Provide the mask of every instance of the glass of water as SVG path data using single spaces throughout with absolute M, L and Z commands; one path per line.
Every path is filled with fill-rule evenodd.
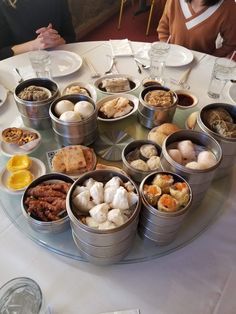
M 50 78 L 51 76 L 51 61 L 49 52 L 45 50 L 39 50 L 35 51 L 29 52 L 29 57 L 31 65 L 35 73 L 36 77 L 43 78 Z
M 151 48 L 149 52 L 150 62 L 150 78 L 158 82 L 163 85 L 164 85 L 165 82 L 164 77 L 165 65 L 167 57 L 169 53 L 170 46 L 168 43 L 164 42 L 154 42 L 151 44 Z
M 45 313 L 45 305 L 43 301 L 42 291 L 37 283 L 33 280 L 29 278 L 25 277 L 19 277 L 13 279 L 9 281 L 0 288 L 0 314 L 41 314 Z
M 215 99 L 220 98 L 226 82 L 234 78 L 236 74 L 236 62 L 232 60 L 225 58 L 216 58 L 214 64 L 210 82 L 208 89 L 208 96 Z

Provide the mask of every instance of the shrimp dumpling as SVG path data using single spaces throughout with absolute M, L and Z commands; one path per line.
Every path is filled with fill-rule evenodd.
M 94 228 L 98 228 L 99 224 L 93 217 L 87 216 L 85 221 L 86 221 L 87 226 Z
M 113 222 L 116 226 L 120 226 L 124 224 L 125 222 L 125 217 L 120 209 L 116 208 L 115 209 L 111 209 L 108 213 L 107 217 L 109 221 Z
M 95 219 L 98 223 L 102 223 L 106 221 L 107 219 L 108 209 L 109 211 L 110 207 L 108 204 L 104 203 L 100 204 L 99 204 L 90 209 L 89 214 L 90 212 L 91 217 Z
M 104 192 L 103 183 L 101 182 L 95 182 L 90 189 L 90 194 L 95 204 L 99 204 L 103 203 L 104 199 Z
M 200 164 L 202 169 L 206 169 L 211 167 L 215 165 L 217 161 L 215 155 L 210 151 L 203 151 L 199 153 L 198 156 L 197 160 L 199 164 Z
M 202 169 L 201 164 L 196 161 L 191 161 L 193 162 L 189 162 L 184 166 L 187 168 L 193 169 L 197 170 Z
M 112 207 L 114 208 L 118 208 L 122 210 L 125 210 L 129 208 L 128 194 L 127 190 L 123 187 L 119 187 L 116 192 L 114 196 L 114 198 L 112 202 Z
M 104 192 L 104 202 L 109 204 L 110 202 L 111 204 L 113 200 L 116 192 L 117 191 L 117 187 L 109 186 L 107 187 L 105 187 Z
M 188 161 L 195 161 L 196 159 L 196 154 L 195 150 L 194 145 L 190 140 L 183 140 L 178 143 L 178 148 L 182 156 L 182 158 Z
M 96 181 L 92 178 L 88 178 L 90 179 L 87 179 L 84 183 L 85 186 L 90 190 L 92 186 L 95 182 L 98 182 Z
M 170 149 L 169 148 L 168 153 L 172 159 L 176 162 L 180 164 L 182 164 L 182 155 L 180 151 L 178 150 L 180 149 Z
M 82 212 L 89 212 L 89 211 L 94 205 L 94 201 L 93 203 L 90 199 L 90 194 L 89 190 L 84 190 L 86 191 L 83 191 L 79 194 L 78 194 L 74 197 L 72 203 L 73 201 L 74 206 L 80 210 Z
M 119 187 L 121 184 L 121 179 L 117 176 L 115 176 L 107 182 L 104 187 L 106 188 L 111 186 L 115 188 L 119 188 Z

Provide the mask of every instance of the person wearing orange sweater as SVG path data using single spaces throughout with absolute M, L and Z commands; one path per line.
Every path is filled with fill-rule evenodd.
M 170 36 L 170 43 L 177 44 L 185 47 L 194 50 L 220 57 L 230 57 L 236 49 L 236 24 L 235 20 L 236 14 L 236 1 L 234 0 L 167 0 L 164 12 L 158 26 L 157 30 L 160 41 L 166 41 Z M 216 40 L 219 34 L 222 38 L 222 45 L 218 49 L 216 46 Z

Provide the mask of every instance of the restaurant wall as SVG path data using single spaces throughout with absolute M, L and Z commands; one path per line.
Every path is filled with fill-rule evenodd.
M 100 25 L 108 19 L 113 15 L 119 11 L 120 1 L 108 0 L 68 0 L 72 15 L 74 25 L 77 37 L 77 41 L 79 39 L 94 29 L 99 25 Z M 118 21 L 118 15 L 117 18 Z

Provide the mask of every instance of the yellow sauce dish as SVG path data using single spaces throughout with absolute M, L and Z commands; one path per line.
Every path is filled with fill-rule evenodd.
M 29 169 L 31 165 L 31 159 L 26 155 L 13 155 L 8 161 L 6 167 L 8 171 L 13 172 L 20 170 Z
M 15 190 L 19 190 L 24 188 L 30 184 L 33 181 L 34 177 L 32 173 L 28 170 L 24 169 L 25 170 L 19 170 L 14 172 L 8 177 L 7 182 L 7 187 L 10 189 Z

